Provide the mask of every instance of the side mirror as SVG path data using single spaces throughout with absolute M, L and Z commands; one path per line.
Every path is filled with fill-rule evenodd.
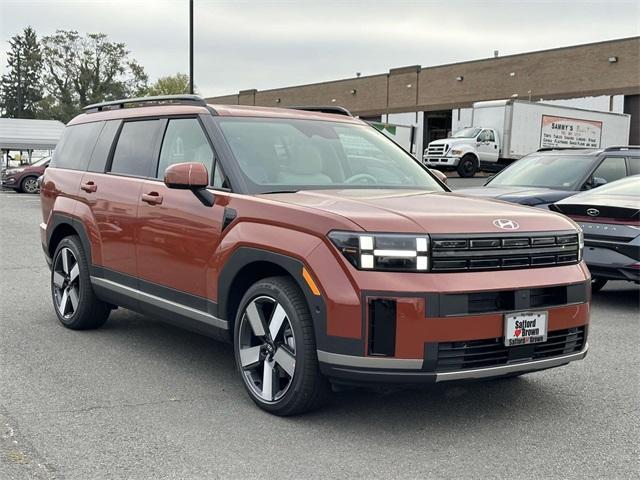
M 445 184 L 447 184 L 447 176 L 442 172 L 438 170 L 434 169 L 429 169 L 432 174 L 440 181 Z
M 195 162 L 188 162 L 171 165 L 165 170 L 164 179 L 164 183 L 168 188 L 198 190 L 206 188 L 209 183 L 209 175 L 206 166 L 201 163 Z
M 176 189 L 186 189 L 191 190 L 201 203 L 208 207 L 212 207 L 215 202 L 215 195 L 206 188 L 209 184 L 209 174 L 207 168 L 202 163 L 194 162 L 187 162 L 171 165 L 165 170 L 164 181 L 165 185 L 169 188 Z
M 604 185 L 608 183 L 607 182 L 606 179 L 599 177 L 593 177 L 592 184 L 592 188 L 596 188 Z

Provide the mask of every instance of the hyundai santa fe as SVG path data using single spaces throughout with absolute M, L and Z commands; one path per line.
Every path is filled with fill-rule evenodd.
M 563 365 L 586 356 L 591 277 L 582 259 L 583 237 L 576 223 L 561 214 L 453 194 L 414 158 L 374 128 L 340 109 L 290 109 L 209 105 L 196 95 L 114 101 L 90 106 L 68 124 L 41 184 L 43 222 L 40 227 L 43 248 L 51 270 L 51 294 L 56 315 L 65 327 L 78 330 L 101 327 L 113 309 L 123 307 L 232 342 L 239 376 L 251 399 L 261 408 L 278 415 L 294 415 L 319 406 L 333 384 L 408 384 L 512 376 Z

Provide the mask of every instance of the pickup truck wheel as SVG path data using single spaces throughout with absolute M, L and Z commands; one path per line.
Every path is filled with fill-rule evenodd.
M 607 283 L 608 279 L 596 277 L 597 278 L 592 278 L 591 287 L 593 293 L 596 293 L 602 290 Z
M 295 415 L 312 410 L 321 404 L 329 390 L 328 381 L 320 375 L 312 320 L 307 304 L 301 291 L 292 279 L 285 277 L 270 277 L 255 283 L 246 293 L 240 303 L 234 329 L 234 349 L 236 362 L 245 387 L 251 398 L 259 407 L 270 413 L 281 416 Z
M 477 162 L 476 158 L 472 155 L 464 155 L 460 160 L 457 167 L 457 171 L 460 177 L 465 178 L 469 178 L 474 176 L 478 169 Z
M 102 326 L 108 318 L 110 311 L 110 306 L 96 298 L 91 285 L 87 260 L 80 239 L 76 236 L 70 236 L 63 239 L 58 245 L 53 257 L 51 273 L 51 291 L 55 311 L 60 322 L 67 328 L 75 330 L 93 329 Z

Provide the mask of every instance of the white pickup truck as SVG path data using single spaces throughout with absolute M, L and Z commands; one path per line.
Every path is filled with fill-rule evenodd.
M 543 148 L 599 148 L 628 144 L 630 123 L 630 116 L 626 114 L 592 111 L 513 99 L 473 103 L 471 126 L 461 129 L 450 137 L 429 143 L 423 154 L 423 161 L 429 168 L 456 169 L 461 177 L 473 177 L 478 170 L 495 172 L 525 155 Z

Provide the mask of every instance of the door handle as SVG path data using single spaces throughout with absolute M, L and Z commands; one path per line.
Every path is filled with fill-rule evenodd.
M 89 181 L 81 185 L 81 189 L 86 192 L 88 193 L 92 193 L 97 191 L 97 186 L 93 181 Z
M 163 197 L 156 192 L 151 192 L 147 194 L 142 194 L 141 200 L 149 204 L 150 205 L 158 205 L 162 204 L 163 200 Z

